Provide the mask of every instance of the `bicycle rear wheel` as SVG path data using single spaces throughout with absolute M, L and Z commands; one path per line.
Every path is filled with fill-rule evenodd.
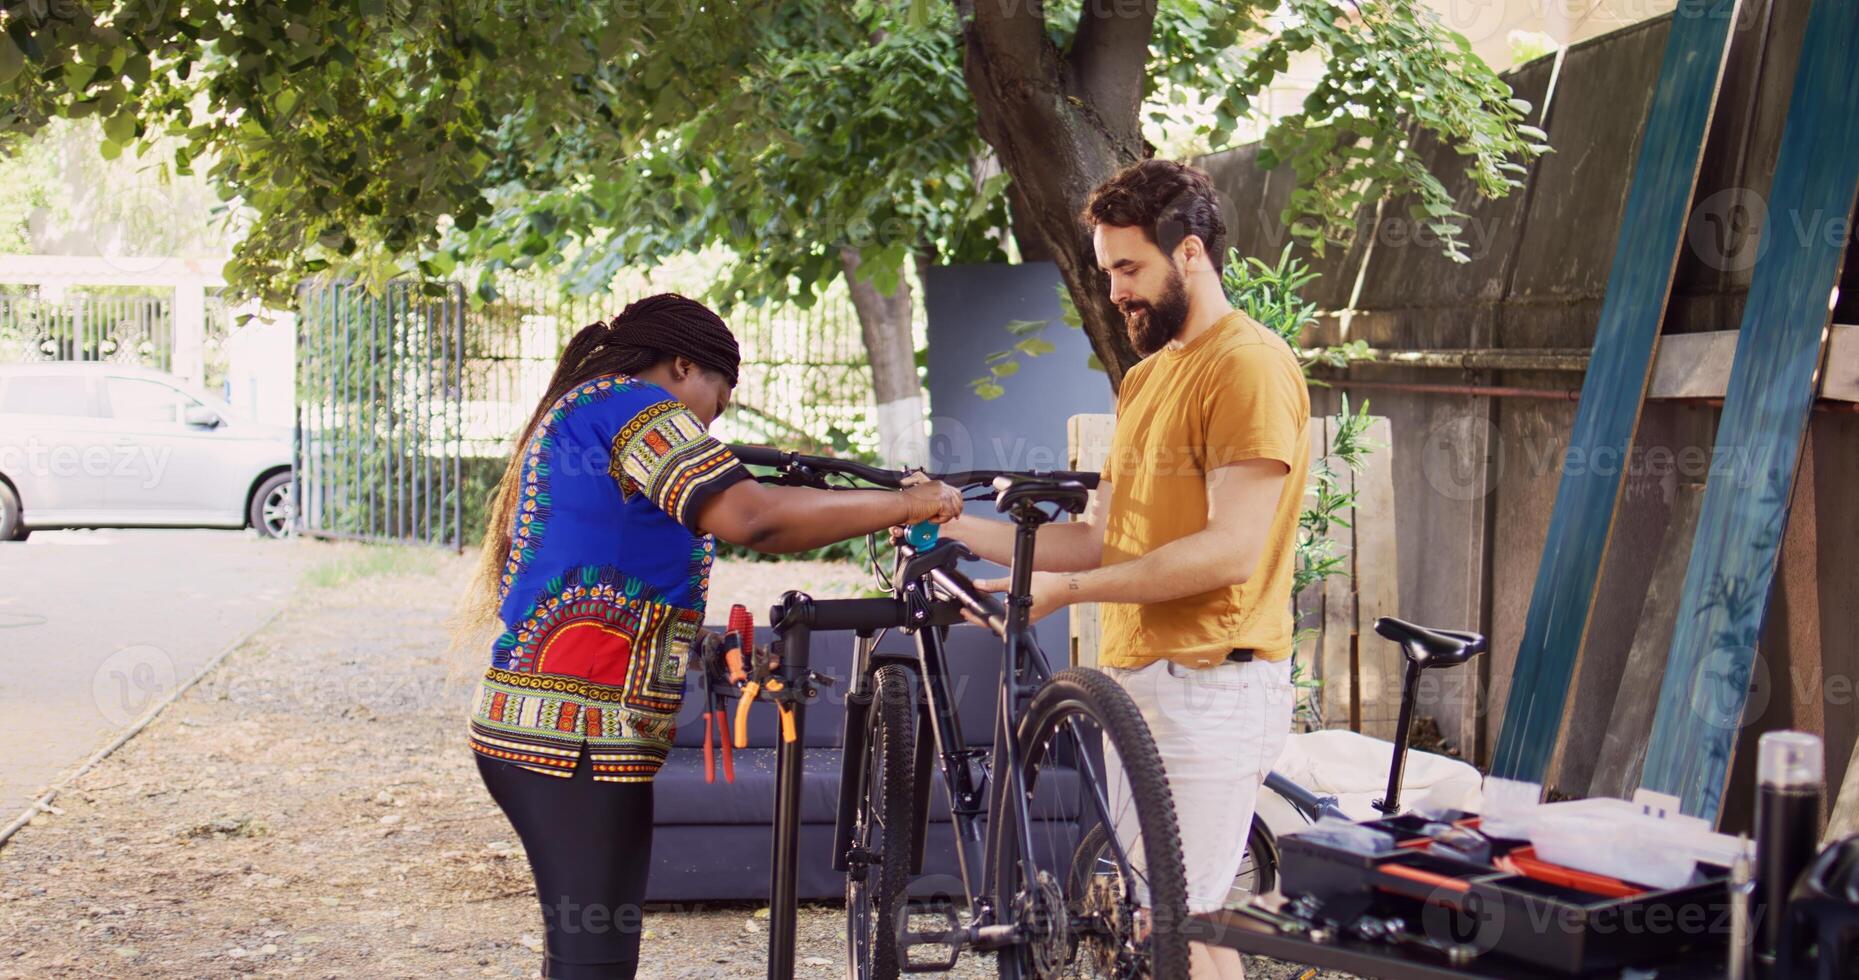
M 864 772 L 864 790 L 858 802 L 847 879 L 848 980 L 895 980 L 900 974 L 898 934 L 909 879 L 914 815 L 914 706 L 906 669 L 887 665 L 875 671 Z
M 1187 980 L 1189 967 L 1188 941 L 1181 930 L 1187 914 L 1187 884 L 1175 814 L 1161 759 L 1145 722 L 1126 692 L 1099 671 L 1075 667 L 1057 672 L 1033 694 L 1016 738 L 1030 840 L 1024 839 L 1018 820 L 1004 820 L 991 831 L 1002 919 L 1020 925 L 1021 941 L 999 952 L 999 973 L 1003 978 L 1088 977 L 1148 977 Z M 1129 781 L 1129 796 L 1112 810 L 1102 752 L 1115 752 Z M 1124 829 L 1119 835 L 1098 834 L 1095 847 L 1087 831 L 1105 816 Z M 1083 861 L 1093 873 L 1074 873 Z

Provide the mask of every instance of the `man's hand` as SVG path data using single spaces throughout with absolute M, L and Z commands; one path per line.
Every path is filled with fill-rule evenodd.
M 1031 580 L 1031 595 L 1033 602 L 1028 614 L 1028 623 L 1035 622 L 1055 611 L 1076 602 L 1083 600 L 1077 575 L 1069 573 L 1035 572 Z M 1005 578 L 975 580 L 975 585 L 979 590 L 989 592 L 1005 592 L 1010 586 L 1010 579 Z M 974 619 L 970 616 L 970 621 L 982 625 Z M 965 617 L 970 615 L 964 610 Z

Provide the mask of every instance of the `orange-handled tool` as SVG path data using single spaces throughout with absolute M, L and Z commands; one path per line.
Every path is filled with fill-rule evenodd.
M 747 724 L 750 708 L 760 691 L 760 684 L 750 679 L 742 688 L 735 717 L 734 736 L 735 748 L 748 748 Z

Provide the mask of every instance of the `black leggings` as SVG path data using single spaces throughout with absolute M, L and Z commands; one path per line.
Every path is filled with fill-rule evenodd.
M 635 976 L 643 927 L 641 910 L 649 871 L 653 817 L 652 783 L 595 782 L 584 747 L 575 771 L 569 779 L 535 772 L 478 754 L 478 769 L 491 795 L 510 820 L 525 849 L 534 874 L 545 925 L 543 977 L 554 980 L 630 980 Z

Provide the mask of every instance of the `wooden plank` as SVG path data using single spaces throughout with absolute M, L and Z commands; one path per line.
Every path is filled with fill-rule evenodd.
M 1722 397 L 1727 387 L 1736 341 L 1736 331 L 1725 330 L 1686 334 L 1667 334 L 1660 339 L 1652 377 L 1646 394 L 1649 399 L 1703 398 Z
M 1305 588 L 1294 596 L 1294 633 L 1307 628 L 1315 630 L 1314 634 L 1299 643 L 1295 655 L 1300 679 L 1311 678 L 1322 682 L 1321 645 L 1325 622 L 1324 611 L 1325 588 L 1318 585 Z M 1325 451 L 1325 423 L 1322 414 L 1313 414 L 1307 424 L 1306 436 L 1309 447 L 1309 457 L 1313 471 Z M 1321 687 L 1310 699 L 1322 716 L 1320 725 L 1312 725 L 1309 719 L 1299 719 L 1304 725 L 1312 727 L 1329 727 L 1329 716 L 1323 709 L 1323 691 Z M 1307 482 L 1306 496 L 1301 506 L 1309 506 L 1311 482 Z
M 1324 727 L 1356 729 L 1357 725 L 1354 659 L 1355 623 L 1354 584 L 1347 573 L 1330 576 L 1320 585 L 1323 598 L 1322 632 L 1317 641 L 1317 673 L 1324 683 L 1319 693 Z M 1349 569 L 1354 545 L 1352 528 L 1332 525 L 1329 535 L 1334 554 L 1341 558 L 1343 569 Z M 1312 434 L 1323 454 L 1327 454 L 1337 423 L 1333 416 L 1311 419 L 1312 428 L 1321 430 Z M 1337 464 L 1338 489 L 1347 490 L 1352 486 L 1350 471 Z
M 1715 820 L 1743 712 L 1748 680 L 1761 631 L 1830 318 L 1831 297 L 1846 252 L 1847 225 L 1859 186 L 1859 62 L 1850 55 L 1859 38 L 1859 4 L 1848 0 L 1814 0 L 1793 89 L 1763 233 L 1765 248 L 1754 271 L 1715 447 L 1722 466 L 1709 479 L 1647 753 L 1642 785 L 1680 797 L 1684 812 Z
M 1830 808 L 1828 824 L 1822 839 L 1822 844 L 1829 844 L 1854 834 L 1859 834 L 1859 765 L 1849 764 L 1845 776 L 1842 787 Z M 1859 744 L 1855 744 L 1852 758 L 1859 761 Z
M 1696 333 L 1662 335 L 1647 396 L 1650 400 L 1723 398 L 1726 394 L 1739 331 L 1725 330 Z M 1820 398 L 1851 402 L 1859 401 L 1859 325 L 1832 325 L 1829 332 L 1826 360 L 1820 383 Z
M 1738 5 L 1737 0 L 1714 0 L 1673 19 L 1622 220 L 1597 332 L 1593 359 L 1585 378 L 1560 484 L 1509 691 L 1503 723 L 1492 760 L 1492 774 L 1540 783 L 1550 760 L 1587 621 L 1621 483 L 1622 467 L 1594 465 L 1595 460 L 1624 458 L 1638 420 L 1674 270 Z
M 1825 398 L 1859 403 L 1859 326 L 1836 325 L 1831 328 L 1828 340 L 1827 361 L 1821 384 L 1821 396 Z
M 1068 447 L 1067 468 L 1076 471 L 1100 471 L 1108 455 L 1115 424 L 1115 415 L 1111 413 L 1074 414 L 1067 421 Z M 1072 665 L 1097 667 L 1101 632 L 1100 606 L 1096 603 L 1083 603 L 1069 607 L 1070 660 Z M 1091 499 L 1094 505 L 1097 491 L 1093 490 Z
M 1703 484 L 1686 482 L 1676 484 L 1671 512 L 1660 549 L 1652 568 L 1650 585 L 1616 693 L 1595 769 L 1586 795 L 1627 799 L 1639 784 L 1647 737 L 1651 729 L 1655 690 L 1663 674 L 1702 500 Z
M 1389 418 L 1377 417 L 1370 422 L 1365 438 L 1377 448 L 1367 458 L 1363 471 L 1355 475 L 1356 505 L 1351 520 L 1355 536 L 1354 565 L 1357 646 L 1356 675 L 1360 732 L 1392 741 L 1397 729 L 1404 661 L 1399 648 L 1373 633 L 1373 622 L 1380 616 L 1400 616 L 1393 479 L 1393 441 Z

